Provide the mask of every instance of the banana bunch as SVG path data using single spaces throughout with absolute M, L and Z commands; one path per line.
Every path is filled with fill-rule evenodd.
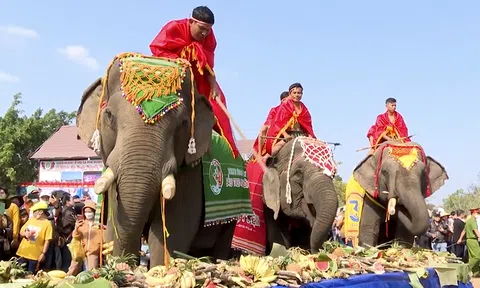
M 48 272 L 47 271 L 47 275 L 52 279 L 65 279 L 65 278 L 67 275 L 64 271 L 60 270 L 53 270 Z
M 240 268 L 245 272 L 254 276 L 254 282 L 261 282 L 259 285 L 263 285 L 262 283 L 267 284 L 276 280 L 277 276 L 275 275 L 275 271 L 273 263 L 269 258 L 264 257 L 260 258 L 260 257 L 248 255 L 246 256 L 241 255 L 240 260 Z
M 45 276 L 45 274 L 48 276 L 44 278 L 48 278 L 50 281 L 49 283 L 52 285 L 57 285 L 67 277 L 67 275 L 64 271 L 60 270 L 53 270 L 46 273 L 45 272 L 39 273 L 36 275 L 41 277 L 42 275 Z
M 172 287 L 173 285 L 180 276 L 179 273 L 166 273 L 168 272 L 166 267 L 161 265 L 160 266 L 156 266 L 152 268 L 146 273 L 143 275 L 146 277 L 145 281 L 148 286 L 151 287 Z
M 195 287 L 196 283 L 195 275 L 192 272 L 188 271 L 184 271 L 181 276 L 179 280 L 179 282 L 175 287 L 184 288 L 191 288 Z M 179 284 L 179 287 L 178 285 Z
M 112 253 L 113 251 L 114 242 L 112 241 L 110 242 L 104 243 L 102 247 L 103 248 L 102 255 L 108 255 Z

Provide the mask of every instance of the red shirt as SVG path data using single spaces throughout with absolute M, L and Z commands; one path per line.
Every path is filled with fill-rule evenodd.
M 235 157 L 239 155 L 236 145 L 228 116 L 214 99 L 210 99 L 211 86 L 207 75 L 214 75 L 214 54 L 217 44 L 213 29 L 203 41 L 197 41 L 191 37 L 189 19 L 182 19 L 168 22 L 161 30 L 150 45 L 151 52 L 155 57 L 176 58 L 182 58 L 187 60 L 192 64 L 194 77 L 198 92 L 209 98 L 213 112 L 217 120 L 214 129 L 227 140 Z M 222 90 L 217 82 L 221 102 L 226 106 L 226 100 Z
M 385 135 L 392 137 L 404 138 L 403 141 L 406 142 L 410 142 L 410 139 L 404 137 L 408 137 L 408 129 L 403 118 L 400 113 L 394 111 L 395 122 L 392 124 L 388 116 L 388 112 L 386 112 L 377 116 L 375 124 L 371 126 L 367 134 L 367 138 L 373 137 L 375 144 L 383 142 L 383 140 L 379 138 Z M 388 128 L 389 132 L 386 132 Z
M 282 137 L 283 132 L 288 130 L 294 124 L 298 123 L 301 127 L 304 132 L 311 137 L 316 138 L 316 137 L 313 131 L 311 116 L 309 112 L 307 107 L 300 101 L 301 111 L 298 115 L 296 112 L 294 102 L 291 98 L 280 104 L 276 110 L 276 114 L 274 119 L 271 123 L 270 129 L 268 131 L 267 135 L 268 137 L 266 143 L 266 152 L 271 155 L 272 150 L 273 146 L 280 140 L 278 138 Z

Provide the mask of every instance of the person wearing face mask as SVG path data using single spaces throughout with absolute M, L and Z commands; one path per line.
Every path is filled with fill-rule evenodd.
M 29 213 L 29 217 L 33 217 L 32 212 L 31 214 L 30 207 L 31 207 L 35 204 L 40 201 L 39 195 L 40 191 L 40 189 L 38 187 L 31 185 L 26 188 L 27 192 L 27 194 L 23 196 L 24 203 L 23 208 Z
M 96 203 L 90 200 L 87 200 L 83 209 L 83 220 L 77 220 L 72 236 L 76 239 L 81 241 L 85 253 L 86 267 L 88 271 L 98 267 L 99 263 L 100 249 L 102 242 L 101 231 L 98 225 L 94 222 Z M 72 260 L 72 263 L 67 274 L 70 275 L 75 275 L 79 273 L 83 264 Z
M 31 211 L 33 215 L 20 230 L 20 235 L 22 239 L 18 249 L 17 254 L 20 258 L 18 262 L 26 264 L 26 268 L 29 272 L 34 273 L 38 270 L 39 264 L 45 260 L 45 254 L 46 254 L 53 235 L 53 228 L 51 222 L 47 218 L 49 213 L 47 204 L 43 202 L 38 202 L 31 207 Z

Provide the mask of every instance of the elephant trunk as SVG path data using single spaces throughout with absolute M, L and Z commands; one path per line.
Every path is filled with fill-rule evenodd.
M 429 218 L 427 205 L 419 188 L 415 189 L 408 189 L 404 191 L 409 191 L 404 195 L 400 195 L 399 199 L 402 206 L 399 207 L 398 212 L 398 218 L 405 226 L 408 231 L 412 234 L 416 236 L 421 235 L 427 231 L 429 224 Z
M 138 249 L 139 239 L 145 225 L 149 219 L 152 210 L 159 203 L 162 179 L 176 171 L 176 163 L 173 151 L 173 137 L 169 137 L 166 130 L 162 131 L 156 127 L 138 127 L 133 130 L 125 131 L 119 134 L 116 146 L 121 147 L 122 151 L 119 161 L 119 167 L 116 173 L 117 181 L 117 208 L 114 217 L 118 219 L 123 218 L 123 220 L 118 226 L 119 234 L 118 245 L 114 248 L 114 252 L 138 254 Z
M 329 232 L 334 221 L 338 204 L 338 201 L 332 179 L 320 172 L 316 172 L 310 176 L 306 178 L 303 186 L 306 197 L 311 200 L 315 209 L 315 220 L 313 224 L 310 239 L 310 247 L 313 254 L 319 251 L 322 247 L 323 242 L 327 240 Z

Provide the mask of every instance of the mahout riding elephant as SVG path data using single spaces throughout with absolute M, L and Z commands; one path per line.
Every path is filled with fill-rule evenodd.
M 263 194 L 265 206 L 264 212 L 267 229 L 267 255 L 273 243 L 277 243 L 287 247 L 298 246 L 316 252 L 322 248 L 322 243 L 327 240 L 335 217 L 338 204 L 337 196 L 332 179 L 336 168 L 330 148 L 324 143 L 304 137 L 300 137 L 286 143 L 274 157 L 269 158 L 266 162 L 268 167 L 263 177 Z M 326 155 L 330 155 L 323 159 L 318 155 Z
M 150 77 L 174 75 L 177 70 L 168 70 L 168 66 L 180 67 L 183 79 L 174 92 L 182 102 L 167 106 L 156 120 L 149 122 L 139 115 L 139 109 L 147 113 L 146 108 L 137 103 L 134 105 L 125 99 L 127 91 L 135 91 L 134 87 L 123 87 L 129 83 L 123 81 L 130 76 L 121 74 L 131 72 L 124 64 L 132 58 L 117 58 L 113 61 L 104 78 L 96 80 L 84 91 L 77 114 L 78 137 L 91 148 L 95 148 L 108 169 L 96 183 L 95 188 L 97 193 L 108 192 L 106 209 L 109 213 L 107 224 L 107 241 L 114 240 L 113 255 L 128 253 L 138 255 L 142 231 L 148 231 L 148 243 L 150 247 L 152 267 L 164 263 L 164 233 L 162 217 L 162 195 L 166 199 L 165 208 L 166 228 L 168 232 L 167 247 L 170 254 L 177 251 L 195 256 L 211 256 L 224 259 L 229 256 L 231 240 L 235 226 L 235 221 L 204 227 L 205 210 L 201 159 L 211 148 L 214 117 L 209 101 L 195 89 L 191 71 L 186 63 L 164 63 L 152 70 Z M 152 67 L 147 65 L 156 59 L 137 56 L 136 64 L 145 66 L 138 73 Z M 143 93 L 152 87 L 144 85 Z M 150 79 L 150 84 L 162 82 Z M 136 81 L 144 81 L 140 78 L 131 78 Z M 195 140 L 192 148 L 192 131 Z M 97 130 L 100 137 L 95 138 Z
M 398 240 L 409 247 L 413 242 L 414 236 L 420 235 L 427 231 L 429 224 L 429 216 L 425 198 L 443 186 L 448 177 L 446 170 L 440 163 L 431 157 L 426 155 L 423 149 L 418 143 L 412 142 L 403 143 L 393 142 L 385 142 L 372 154 L 363 159 L 354 170 L 352 177 L 347 185 L 347 212 L 345 220 L 346 229 L 351 229 L 348 223 L 353 223 L 352 218 L 356 221 L 360 220 L 358 244 L 375 246 L 388 240 Z M 358 199 L 353 196 L 349 197 L 349 190 L 353 182 L 357 183 L 364 189 L 365 195 L 363 203 L 363 210 L 358 209 L 360 214 L 348 215 L 350 205 L 354 210 L 358 205 Z

